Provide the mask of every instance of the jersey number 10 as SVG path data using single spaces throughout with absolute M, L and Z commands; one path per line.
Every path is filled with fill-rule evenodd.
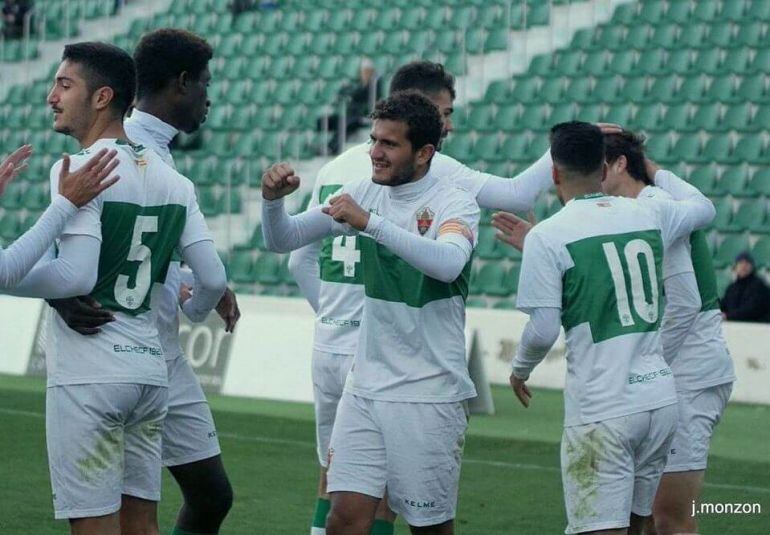
M 657 322 L 659 310 L 658 305 L 659 300 L 656 268 L 653 250 L 647 242 L 641 239 L 635 239 L 628 242 L 623 249 L 627 271 L 623 267 L 616 244 L 612 242 L 606 242 L 602 244 L 604 254 L 609 266 L 614 286 L 620 324 L 624 327 L 636 325 L 631 310 L 631 305 L 640 319 L 651 324 Z M 640 257 L 644 258 L 648 278 L 647 283 L 650 293 L 650 301 L 647 300 Z M 630 292 L 626 281 L 630 281 Z

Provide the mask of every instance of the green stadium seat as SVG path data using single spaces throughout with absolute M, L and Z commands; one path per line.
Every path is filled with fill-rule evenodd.
M 720 197 L 714 200 L 714 204 L 716 211 L 716 215 L 712 224 L 714 228 L 722 232 L 725 232 L 729 230 L 733 216 L 733 209 L 732 202 L 728 197 Z
M 612 58 L 609 62 L 608 68 L 612 73 L 623 76 L 631 75 L 635 67 L 635 55 L 634 51 L 626 50 L 619 50 L 613 54 Z
M 328 20 L 326 22 L 326 29 L 336 33 L 346 31 L 351 31 L 352 29 L 349 24 L 351 13 L 348 9 L 335 9 L 330 12 Z
M 638 76 L 634 77 L 630 77 L 625 80 L 625 84 L 620 92 L 620 97 L 623 102 L 640 102 L 645 100 L 647 93 L 648 82 L 646 76 Z
M 548 121 L 550 126 L 564 122 L 570 121 L 575 119 L 577 110 L 574 104 L 570 103 L 561 104 L 554 106 L 548 117 Z
M 678 74 L 682 76 L 687 76 L 699 71 L 696 61 L 695 63 L 693 52 L 688 49 L 681 49 L 677 48 L 668 52 L 663 68 L 663 72 L 674 74 Z
M 695 74 L 697 75 L 690 75 L 682 81 L 682 83 L 675 95 L 673 99 L 677 102 L 695 103 L 707 101 L 706 95 L 706 80 L 703 76 Z
M 603 106 L 599 104 L 585 104 L 580 106 L 580 107 L 575 119 L 586 122 L 595 123 L 602 119 L 603 115 Z
M 222 201 L 222 197 L 216 192 L 214 187 L 198 187 L 198 200 L 201 211 L 205 217 L 214 217 L 219 215 L 223 212 Z
M 704 24 L 690 21 L 681 27 L 681 32 L 677 43 L 677 47 L 688 48 L 700 48 L 710 46 L 707 41 L 706 37 L 709 27 Z M 684 2 L 674 2 L 677 4 L 684 4 Z
M 500 149 L 499 153 L 502 159 L 511 161 L 520 162 L 528 160 L 528 154 L 529 140 L 523 135 L 517 135 L 513 134 L 506 137 Z
M 496 230 L 492 227 L 486 226 L 479 227 L 479 234 L 478 243 L 476 247 L 476 254 L 482 259 L 486 260 L 499 259 L 502 255 L 498 247 L 498 241 L 495 237 Z
M 580 103 L 586 103 L 601 102 L 602 100 L 599 95 L 594 95 L 593 92 L 592 81 L 588 78 L 575 77 L 571 79 L 564 93 L 570 100 Z
M 746 131 L 750 130 L 751 116 L 751 107 L 750 103 L 744 103 L 740 104 L 734 104 L 726 109 L 721 123 L 718 125 L 717 130 L 724 131 L 733 130 L 742 131 Z
M 504 268 L 498 262 L 490 262 L 483 265 L 480 269 L 477 275 L 477 284 L 481 293 L 494 296 L 506 296 L 510 294 L 510 290 L 504 286 L 504 280 L 506 273 Z
M 705 195 L 710 196 L 714 195 L 719 191 L 716 185 L 716 168 L 712 165 L 707 165 L 705 166 L 697 167 L 690 173 L 688 178 L 690 183 Z
M 631 23 L 636 21 L 638 14 L 638 4 L 632 3 L 622 4 L 616 8 L 611 21 L 619 25 L 630 25 Z
M 476 104 L 471 110 L 467 122 L 467 127 L 479 131 L 489 131 L 494 130 L 493 117 L 494 111 L 491 105 Z
M 480 136 L 474 145 L 473 151 L 476 159 L 482 160 L 488 162 L 497 161 L 503 158 L 499 151 L 499 144 L 498 135 L 495 133 Z
M 229 279 L 236 283 L 249 284 L 255 282 L 256 278 L 255 268 L 255 264 L 250 251 L 242 250 L 243 251 L 236 250 L 232 253 L 229 265 Z
M 749 67 L 749 72 L 754 73 L 766 73 L 770 65 L 770 48 L 764 48 L 759 50 L 758 50 L 754 58 Z
M 593 28 L 585 28 L 576 31 L 569 46 L 574 49 L 587 50 L 594 48 L 594 38 L 598 31 Z
M 662 123 L 662 128 L 673 131 L 692 131 L 696 129 L 692 124 L 692 108 L 689 104 L 686 103 L 682 104 L 677 104 L 669 106 L 663 116 Z
M 733 145 L 729 135 L 721 134 L 713 134 L 705 144 L 699 160 L 692 161 L 715 161 L 719 163 L 738 163 L 731 157 Z
M 721 2 L 721 9 L 719 13 L 719 18 L 723 20 L 736 21 L 741 21 L 745 16 L 747 8 L 746 2 L 743 0 L 731 0 Z
M 262 284 L 271 285 L 281 284 L 281 260 L 279 256 L 272 253 L 266 253 L 259 256 L 255 262 L 254 269 L 256 281 Z
M 631 119 L 633 112 L 632 106 L 629 104 L 616 104 L 607 108 L 602 119 L 603 121 L 622 125 L 627 125 L 631 123 Z
M 750 189 L 766 197 L 770 197 L 770 168 L 760 168 L 754 172 L 749 184 Z
M 667 23 L 665 24 L 656 25 L 653 31 L 653 34 L 650 40 L 650 45 L 666 49 L 673 49 L 677 44 L 677 35 L 679 30 L 679 26 L 673 23 Z
M 455 6 L 449 18 L 449 24 L 453 29 L 461 31 L 469 32 L 475 29 L 482 32 L 484 28 L 478 27 L 474 24 L 476 15 L 476 10 L 471 6 Z M 479 46 L 483 42 L 483 38 L 479 43 Z
M 752 134 L 748 134 L 736 141 L 735 149 L 731 159 L 729 161 L 736 164 L 742 163 L 757 164 L 767 163 L 767 157 L 763 141 L 759 136 Z
M 48 206 L 50 199 L 49 187 L 47 183 L 42 183 L 38 185 L 30 184 L 22 194 L 19 199 L 20 207 L 32 211 L 40 211 Z
M 719 181 L 719 190 L 734 197 L 750 197 L 756 194 L 748 189 L 748 169 L 742 165 L 740 165 L 726 168 L 722 174 Z
M 646 150 L 652 159 L 659 162 L 664 163 L 672 161 L 670 138 L 666 135 L 656 135 L 647 140 L 646 145 Z M 679 157 L 676 155 L 675 159 Z
M 530 76 L 549 77 L 554 74 L 553 56 L 549 54 L 542 54 L 534 57 L 531 61 L 527 72 Z
M 723 23 L 712 24 L 708 33 L 707 38 L 708 43 L 715 47 L 724 48 L 730 46 L 733 36 L 733 29 L 732 25 Z
M 19 216 L 14 212 L 10 211 L 6 211 L 0 219 L 0 237 L 8 243 L 8 242 L 16 239 L 19 235 L 22 222 Z
M 721 113 L 721 105 L 717 103 L 711 103 L 709 104 L 701 104 L 697 109 L 693 115 L 691 124 L 696 129 L 700 129 L 708 131 L 715 131 L 720 123 Z
M 14 210 L 22 208 L 21 201 L 22 188 L 21 183 L 17 181 L 18 182 L 13 182 L 6 187 L 5 192 L 2 198 L 0 198 L 0 205 L 7 210 Z
M 754 132 L 765 130 L 770 122 L 770 104 L 761 104 L 758 108 L 750 123 L 744 128 L 745 131 Z
M 602 76 L 608 72 L 608 60 L 609 56 L 606 51 L 602 49 L 603 50 L 593 50 L 587 53 L 581 67 L 581 72 L 586 75 L 595 76 Z
M 770 266 L 770 236 L 761 236 L 754 245 L 751 251 L 756 263 L 761 266 Z
M 716 272 L 717 287 L 718 295 L 720 296 L 724 296 L 726 290 L 729 285 L 733 282 L 733 278 L 731 268 L 723 269 Z
M 529 27 L 534 26 L 541 26 L 549 24 L 550 8 L 548 3 L 539 2 L 535 5 L 528 5 L 527 24 Z
M 472 296 L 474 297 L 469 297 L 466 301 L 466 307 L 473 308 L 487 308 L 487 303 L 484 298 L 480 297 Z
M 720 102 L 724 103 L 739 102 L 738 98 L 735 91 L 735 80 L 733 76 L 729 74 L 714 78 L 705 94 L 705 99 L 709 101 Z
M 649 42 L 652 30 L 650 26 L 645 24 L 636 24 L 628 28 L 627 33 L 623 42 L 624 48 L 629 49 L 643 50 L 646 49 Z
M 735 42 L 735 46 L 740 46 L 752 48 L 759 48 L 766 38 L 766 34 L 763 28 L 763 22 L 755 20 L 751 22 L 744 22 L 738 26 Z
M 554 67 L 556 73 L 562 76 L 573 76 L 580 72 L 580 68 L 583 57 L 583 53 L 577 49 L 572 51 L 564 51 L 557 54 Z
M 719 269 L 732 265 L 737 255 L 742 252 L 750 250 L 748 237 L 744 235 L 727 235 L 716 249 L 713 260 L 715 268 Z
M 484 49 L 489 52 L 506 50 L 508 47 L 508 30 L 505 28 L 496 28 L 489 31 L 484 44 Z M 483 12 L 490 12 L 493 10 L 486 10 Z
M 625 46 L 623 42 L 624 38 L 624 28 L 620 26 L 613 25 L 609 26 L 604 26 L 598 29 L 598 35 L 594 40 L 594 44 L 593 48 L 603 50 L 619 50 Z
M 761 199 L 751 199 L 743 200 L 735 211 L 731 222 L 729 226 L 726 230 L 738 232 L 746 230 L 753 230 L 756 228 L 761 228 L 765 221 L 767 213 L 766 200 Z
M 718 11 L 719 3 L 717 0 L 699 0 L 694 6 L 692 14 L 693 17 L 699 20 L 708 22 L 714 20 Z
M 524 108 L 522 113 L 519 118 L 518 127 L 522 129 L 534 130 L 539 131 L 548 130 L 552 125 L 547 124 L 545 120 L 545 109 L 541 106 L 529 106 Z
M 519 119 L 519 106 L 515 104 L 507 104 L 497 108 L 497 111 L 493 118 L 494 126 L 495 128 L 504 132 L 509 132 L 513 130 Z
M 535 78 L 529 77 L 516 79 L 511 94 L 512 100 L 519 103 L 526 104 L 534 102 L 538 100 L 539 86 L 538 82 Z
M 670 75 L 667 76 L 663 75 L 655 78 L 649 91 L 644 98 L 648 101 L 657 102 L 670 102 L 676 100 L 675 96 L 678 81 L 676 76 Z
M 531 139 L 526 155 L 527 157 L 527 162 L 532 162 L 540 158 L 549 148 L 550 144 L 547 135 L 537 135 Z
M 640 20 L 650 24 L 657 24 L 664 18 L 664 2 L 661 0 L 651 0 L 643 3 L 638 16 Z
M 739 47 L 728 50 L 718 72 L 727 73 L 743 74 L 750 72 L 751 64 L 749 52 L 748 48 Z
M 698 51 L 697 52 L 691 64 L 691 72 L 697 72 L 712 75 L 723 74 L 722 64 L 721 49 L 717 48 L 706 48 Z
M 746 16 L 748 20 L 770 21 L 770 3 L 765 2 L 761 0 L 756 0 L 751 3 L 746 12 Z
M 472 151 L 473 145 L 472 138 L 467 134 L 456 132 L 444 142 L 442 151 L 460 161 L 467 161 L 472 159 Z
M 553 105 L 560 103 L 564 100 L 564 94 L 565 86 L 563 77 L 556 77 L 552 78 L 549 78 L 545 80 L 539 92 L 539 102 L 546 102 Z

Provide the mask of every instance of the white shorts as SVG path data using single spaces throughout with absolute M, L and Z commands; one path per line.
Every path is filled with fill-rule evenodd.
M 168 410 L 163 429 L 162 458 L 163 466 L 176 466 L 191 463 L 219 455 L 221 451 L 212 414 L 201 385 L 188 360 L 183 354 L 174 359 L 167 361 L 168 379 Z
M 338 405 L 342 396 L 347 376 L 354 359 L 354 355 L 329 353 L 314 349 L 312 359 L 312 377 L 314 397 L 317 447 L 317 453 L 320 465 L 324 468 L 328 468 L 328 453 Z
M 732 382 L 699 390 L 687 391 L 679 391 L 678 422 L 678 428 L 670 448 L 668 459 L 665 469 L 665 473 L 706 470 L 709 447 L 714 428 L 718 423 L 729 399 L 732 389 Z
M 331 441 L 328 492 L 356 492 L 382 499 L 387 487 L 390 508 L 404 518 L 409 525 L 419 527 L 436 525 L 455 518 L 464 436 L 467 425 L 467 418 L 464 403 L 402 403 L 370 400 L 345 392 L 340 403 Z
M 667 454 L 677 426 L 677 404 L 585 425 L 570 426 L 564 429 L 561 447 L 561 462 L 563 486 L 568 523 L 565 533 L 578 533 L 628 527 L 631 513 L 641 516 L 649 516 L 656 491 L 665 465 Z
M 93 517 L 111 514 L 120 509 L 122 494 L 159 502 L 161 485 L 161 438 L 163 419 L 166 413 L 167 387 L 133 384 L 85 384 L 48 387 L 46 397 L 46 435 L 55 514 L 55 519 Z

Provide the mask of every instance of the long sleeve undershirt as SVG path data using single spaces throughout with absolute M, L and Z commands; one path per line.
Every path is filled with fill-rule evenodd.
M 536 308 L 531 311 L 529 320 L 524 329 L 521 340 L 512 364 L 513 374 L 520 379 L 527 380 L 533 369 L 543 360 L 558 338 L 561 325 L 561 312 L 560 308 L 545 307 Z
M 66 223 L 77 211 L 77 207 L 64 197 L 56 194 L 52 202 L 35 224 L 6 249 L 0 249 L 0 288 L 10 288 L 18 284 L 23 278 L 35 265 L 52 245 L 54 241 L 61 233 Z
M 505 178 L 492 175 L 488 179 L 477 195 L 476 199 L 480 207 L 484 208 L 514 212 L 519 212 L 531 210 L 540 194 L 550 188 L 553 184 L 552 174 L 553 164 L 549 149 L 541 158 L 514 178 Z
M 693 272 L 685 272 L 670 277 L 664 280 L 664 285 L 666 296 L 665 312 L 662 321 L 661 335 L 664 357 L 667 363 L 671 364 L 678 354 L 700 311 L 702 305 L 696 279 Z
M 318 311 L 320 290 L 321 283 L 320 278 L 320 270 L 318 262 L 319 257 L 322 246 L 321 242 L 317 241 L 309 244 L 294 251 L 289 255 L 288 268 L 295 280 L 302 294 L 316 313 Z
M 417 269 L 432 278 L 445 282 L 452 282 L 460 275 L 472 252 L 472 245 L 468 240 L 458 234 L 448 233 L 435 240 L 424 238 L 411 233 L 374 214 L 370 214 L 369 221 L 365 232 L 392 252 Z M 264 200 L 262 204 L 262 226 L 266 247 L 273 252 L 286 252 L 299 248 L 328 236 L 355 233 L 349 226 L 337 223 L 329 216 L 323 213 L 320 207 L 289 217 L 284 210 L 282 199 L 274 201 Z
M 191 321 L 198 322 L 204 321 L 210 311 L 215 308 L 226 289 L 227 281 L 224 267 L 217 253 L 213 241 L 203 240 L 190 245 L 182 251 L 183 260 L 191 267 L 194 278 L 194 289 L 193 296 L 182 304 L 182 310 Z
M 98 265 L 101 241 L 95 237 L 86 235 L 66 235 L 61 240 L 59 246 L 59 255 L 55 258 L 39 262 L 18 285 L 3 292 L 11 295 L 49 299 L 66 298 L 89 294 L 96 283 L 98 274 Z
M 692 228 L 690 231 L 705 227 L 712 221 L 716 214 L 715 208 L 712 202 L 696 188 L 675 175 L 674 173 L 666 170 L 658 170 L 655 175 L 655 185 L 667 192 L 673 197 L 674 201 L 686 204 L 690 208 Z M 673 236 L 674 239 L 679 236 Z

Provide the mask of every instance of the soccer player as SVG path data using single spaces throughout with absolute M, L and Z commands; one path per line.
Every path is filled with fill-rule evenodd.
M 76 172 L 69 173 L 69 156 L 65 156 L 67 163 L 62 169 L 59 179 L 59 193 L 34 225 L 17 239 L 6 249 L 0 248 L 0 288 L 5 289 L 15 287 L 43 256 L 63 230 L 65 225 L 77 212 L 78 208 L 88 203 L 100 193 L 118 180 L 117 176 L 105 180 L 119 163 L 115 158 L 116 152 L 103 149 Z M 0 196 L 2 196 L 7 185 L 20 172 L 26 167 L 26 162 L 32 151 L 30 145 L 24 145 L 12 153 L 0 166 Z
M 661 333 L 664 355 L 673 372 L 679 400 L 678 411 L 679 422 L 653 506 L 654 526 L 660 534 L 697 533 L 697 520 L 691 514 L 691 505 L 701 497 L 711 436 L 727 404 L 735 378 L 733 365 L 723 337 L 715 275 L 710 252 L 704 231 L 697 231 L 678 240 L 664 259 L 664 284 L 666 303 Z M 650 178 L 668 172 L 657 168 L 644 154 L 644 139 L 630 132 L 605 135 L 606 157 L 609 169 L 603 187 L 605 193 L 630 197 L 658 197 L 667 193 L 648 184 Z M 654 534 L 653 525 L 648 525 L 646 531 Z
M 652 503 L 677 424 L 677 398 L 672 372 L 664 359 L 659 330 L 662 313 L 662 272 L 664 247 L 712 221 L 715 211 L 708 198 L 670 173 L 657 173 L 656 184 L 677 194 L 679 201 L 646 199 L 635 200 L 605 196 L 601 190 L 606 171 L 603 133 L 597 126 L 575 122 L 556 125 L 551 132 L 554 182 L 564 209 L 531 229 L 526 237 L 517 305 L 530 316 L 515 357 L 510 381 L 514 392 L 525 408 L 532 398 L 525 381 L 553 345 L 563 324 L 567 342 L 567 375 L 565 391 L 565 427 L 562 439 L 562 476 L 568 520 L 567 533 L 640 533 L 644 518 L 651 514 Z
M 326 489 L 326 475 L 329 443 L 346 376 L 353 362 L 363 311 L 364 293 L 361 266 L 360 238 L 354 235 L 331 238 L 311 244 L 291 254 L 288 266 L 304 295 L 316 313 L 312 370 L 316 419 L 317 453 L 321 469 L 316 508 L 310 535 L 323 535 L 325 522 L 330 506 Z M 494 176 L 470 168 L 437 151 L 431 162 L 432 173 L 440 179 L 452 182 L 472 193 L 481 207 L 515 211 L 526 211 L 531 209 L 540 193 L 551 187 L 550 158 L 547 153 L 530 168 L 512 180 Z M 452 131 L 453 102 L 455 97 L 455 79 L 441 64 L 426 61 L 415 61 L 401 67 L 391 79 L 390 93 L 406 90 L 419 90 L 438 107 L 442 120 L 441 141 Z M 372 176 L 369 142 L 350 149 L 323 167 L 318 174 L 308 211 L 315 209 L 346 184 Z M 393 534 L 393 517 L 384 500 L 371 533 L 378 535 Z
M 464 303 L 467 293 L 470 262 L 480 212 L 472 194 L 437 176 L 431 163 L 441 138 L 442 124 L 437 108 L 422 93 L 399 91 L 375 106 L 370 151 L 372 170 L 361 179 L 346 186 L 325 204 L 293 217 L 286 216 L 281 198 L 298 188 L 299 180 L 287 164 L 274 165 L 263 177 L 263 232 L 268 249 L 285 252 L 334 234 L 356 235 L 364 268 L 361 274 L 365 295 L 355 359 L 338 411 L 331 440 L 328 482 L 332 505 L 325 527 L 330 535 L 370 533 L 377 507 L 387 488 L 391 509 L 404 517 L 414 532 L 452 534 L 463 440 L 467 421 L 463 401 L 476 395 L 464 357 Z
M 167 402 L 167 371 L 150 298 L 151 285 L 163 280 L 175 249 L 195 272 L 195 294 L 181 305 L 187 315 L 201 322 L 220 299 L 226 284 L 225 272 L 197 204 L 192 183 L 174 171 L 155 152 L 130 143 L 123 129 L 123 118 L 135 95 L 135 76 L 133 58 L 115 46 L 99 43 L 79 43 L 66 46 L 48 101 L 54 113 L 54 130 L 75 137 L 84 149 L 72 161 L 73 168 L 79 167 L 88 155 L 105 147 L 119 152 L 121 181 L 82 208 L 63 230 L 58 258 L 36 266 L 17 288 L 27 295 L 50 298 L 89 295 L 114 314 L 114 321 L 105 324 L 97 335 L 83 336 L 69 329 L 56 314 L 51 317 L 47 351 L 48 381 L 45 422 L 56 518 L 68 518 L 73 533 L 158 533 L 156 506 L 160 496 L 161 470 L 161 430 Z M 55 164 L 52 170 L 52 191 L 56 191 L 59 168 L 67 162 Z
M 179 343 L 178 297 L 182 283 L 192 287 L 191 272 L 180 269 L 179 260 L 171 260 L 164 285 L 157 287 L 157 299 L 154 303 L 158 318 L 158 329 L 168 371 L 168 410 L 163 424 L 162 459 L 181 488 L 184 501 L 177 518 L 173 534 L 200 533 L 217 533 L 232 504 L 232 489 L 221 459 L 221 451 L 212 414 L 201 386 Z M 143 35 L 134 52 L 137 75 L 137 100 L 131 116 L 125 123 L 125 130 L 129 140 L 154 150 L 170 167 L 175 167 L 169 144 L 180 131 L 190 133 L 197 130 L 205 119 L 209 105 L 207 89 L 211 76 L 207 65 L 214 52 L 206 41 L 193 33 L 177 29 L 161 29 Z M 88 334 L 107 322 L 102 309 L 91 306 L 86 298 L 57 303 L 57 308 L 70 326 L 83 334 Z M 231 332 L 240 316 L 235 295 L 228 289 L 216 308 Z

